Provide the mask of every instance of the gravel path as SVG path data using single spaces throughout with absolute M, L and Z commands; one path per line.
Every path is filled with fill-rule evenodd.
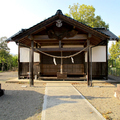
M 8 72 L 1 72 L 0 75 L 0 81 L 4 81 L 18 77 L 18 71 L 10 71 Z
M 43 100 L 45 85 L 46 84 L 35 84 L 35 86 L 30 88 L 28 84 L 22 84 L 10 83 L 6 83 L 2 81 L 3 82 L 0 82 L 2 85 L 2 89 L 5 89 L 5 96 L 4 94 L 1 98 L 0 96 L 0 120 L 39 120 L 41 119 L 41 115 Z M 26 86 L 28 87 L 25 87 Z
M 117 88 L 115 84 L 105 83 L 98 83 L 94 84 L 94 87 L 87 87 L 87 85 L 85 84 L 74 84 L 76 83 L 72 84 L 75 86 L 77 90 L 79 90 L 92 105 L 107 119 L 110 120 L 120 120 L 120 100 L 118 100 L 118 99 L 114 97 L 114 91 L 118 89 Z

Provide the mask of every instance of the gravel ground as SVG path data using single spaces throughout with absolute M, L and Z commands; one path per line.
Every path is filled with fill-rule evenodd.
M 2 89 L 5 89 L 5 96 L 4 94 L 1 98 L 0 96 L 0 120 L 39 120 L 41 119 L 41 115 L 43 100 L 44 92 L 45 88 L 45 84 L 39 83 L 35 84 L 35 86 L 30 88 L 28 84 L 7 83 L 5 83 L 6 80 L 16 78 L 18 73 L 16 72 L 2 72 L 4 73 L 0 73 L 0 82 L 2 86 Z M 117 90 L 116 84 L 104 83 L 95 83 L 94 82 L 93 87 L 87 87 L 86 83 L 79 83 L 81 84 L 72 83 L 76 88 L 79 91 L 83 94 L 86 98 L 103 116 L 109 120 L 120 120 L 120 100 L 114 97 L 114 91 Z M 23 87 L 26 86 L 28 87 Z
M 106 119 L 111 120 L 120 120 L 120 100 L 118 100 L 118 99 L 114 97 L 114 91 L 117 90 L 116 84 L 104 83 L 94 83 L 93 87 L 87 87 L 87 85 L 85 84 L 77 84 L 73 83 L 73 84 L 78 91 L 82 93 L 89 102 L 102 114 Z
M 0 75 L 0 81 L 4 81 L 18 77 L 18 71 L 10 71 L 8 72 L 1 72 Z
M 0 82 L 3 90 L 4 88 L 5 90 L 5 95 L 1 96 L 0 99 L 0 120 L 40 120 L 41 118 L 41 114 L 43 101 L 45 86 L 46 85 L 41 83 L 35 85 L 34 87 L 29 87 L 29 85 L 27 84 L 8 83 L 6 83 L 3 81 Z M 26 86 L 28 87 L 25 87 Z

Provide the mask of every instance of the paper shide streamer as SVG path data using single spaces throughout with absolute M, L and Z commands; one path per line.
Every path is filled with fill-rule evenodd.
M 72 56 L 71 59 L 72 63 L 74 63 L 74 60 Z
M 57 65 L 56 60 L 57 59 L 53 58 L 53 61 L 55 65 Z

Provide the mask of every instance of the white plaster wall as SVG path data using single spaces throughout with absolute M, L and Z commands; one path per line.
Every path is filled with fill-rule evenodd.
M 29 48 L 22 48 L 24 47 L 20 48 L 20 62 L 29 62 Z M 40 54 L 34 52 L 34 62 L 40 62 Z
M 93 47 L 92 50 L 92 62 L 106 62 L 106 46 L 96 46 L 98 47 Z M 87 62 L 87 51 L 85 54 L 85 62 Z
M 40 54 L 34 52 L 34 62 L 40 62 Z

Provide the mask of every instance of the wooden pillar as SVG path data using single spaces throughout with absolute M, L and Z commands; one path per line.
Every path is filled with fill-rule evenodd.
M 31 74 L 30 81 L 30 86 L 33 86 L 34 84 L 34 79 L 33 70 L 34 58 L 34 50 L 33 49 L 34 45 L 34 41 L 32 39 L 31 42 L 31 50 L 30 59 L 31 57 L 30 64 L 30 72 L 31 70 L 30 76 Z
M 29 73 L 28 74 L 29 78 L 29 82 L 30 84 L 31 74 L 31 47 L 29 50 Z
M 39 71 L 40 69 L 39 76 L 41 76 L 41 70 L 42 72 L 41 67 L 42 66 L 41 59 L 41 55 L 43 54 L 39 53 L 40 55 L 40 65 L 39 63 L 40 67 Z
M 63 58 L 62 58 L 61 59 L 61 63 L 60 68 L 60 74 L 63 74 Z M 59 40 L 59 47 L 61 50 L 62 47 L 61 40 Z M 61 52 L 61 56 L 62 57 L 62 51 Z
M 90 86 L 92 86 L 92 47 L 90 47 Z
M 18 79 L 20 79 L 20 44 L 18 44 Z
M 108 80 L 108 41 L 107 39 L 106 46 L 106 80 Z
M 29 58 L 30 56 L 29 65 L 29 72 L 30 82 L 30 86 L 33 86 L 34 84 L 34 78 L 33 71 L 34 57 L 34 40 L 33 42 L 34 38 L 31 34 L 30 36 L 29 34 L 28 39 L 31 40 L 31 45 L 30 52 L 29 56 L 30 54 Z
M 89 48 L 88 46 L 87 53 L 87 85 L 90 86 L 90 59 L 89 54 L 90 50 L 89 52 Z M 88 39 L 87 41 L 87 46 L 91 45 L 90 44 L 90 41 Z
M 60 59 L 62 60 L 61 61 L 60 73 L 63 74 L 63 58 Z M 61 50 L 61 56 L 62 57 L 62 52 Z

